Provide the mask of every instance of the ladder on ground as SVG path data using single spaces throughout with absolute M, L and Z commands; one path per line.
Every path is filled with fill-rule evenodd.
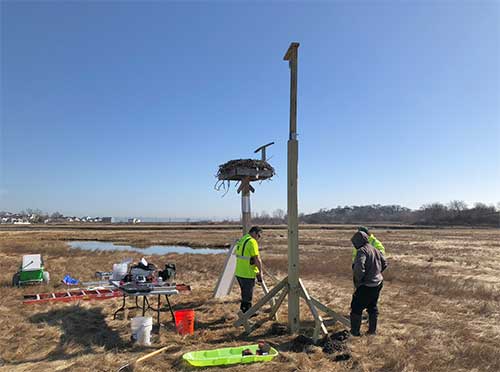
M 42 293 L 24 295 L 23 304 L 36 304 L 50 302 L 67 302 L 83 300 L 105 300 L 124 296 L 124 293 L 119 288 L 112 286 L 106 286 L 108 287 L 97 288 L 75 289 L 60 292 Z M 174 287 L 179 291 L 190 291 L 191 289 L 189 285 L 182 284 L 178 284 Z
M 43 293 L 24 295 L 23 302 L 25 304 L 34 304 L 59 301 L 62 302 L 68 302 L 82 300 L 104 300 L 112 298 L 121 297 L 123 292 L 115 288 L 101 288 L 99 289 L 75 289 L 61 292 Z

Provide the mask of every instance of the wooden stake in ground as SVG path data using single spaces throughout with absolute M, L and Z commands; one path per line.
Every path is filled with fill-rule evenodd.
M 322 334 L 327 334 L 327 330 L 320 315 L 318 310 L 326 313 L 349 328 L 350 326 L 349 320 L 335 312 L 311 297 L 299 277 L 298 217 L 297 187 L 298 173 L 298 150 L 296 114 L 297 110 L 297 75 L 298 51 L 299 43 L 291 43 L 285 55 L 284 60 L 288 61 L 291 73 L 290 96 L 290 130 L 288 144 L 288 260 L 288 277 L 284 279 L 245 313 L 239 312 L 238 318 L 233 325 L 238 326 L 244 326 L 247 333 L 251 332 L 255 327 L 264 323 L 250 324 L 249 319 L 261 307 L 268 302 L 272 302 L 279 293 L 278 299 L 272 307 L 269 319 L 273 316 L 288 294 L 288 325 L 290 333 L 297 333 L 300 328 L 299 300 L 301 296 L 306 302 L 313 316 L 315 323 L 313 337 L 316 341 Z

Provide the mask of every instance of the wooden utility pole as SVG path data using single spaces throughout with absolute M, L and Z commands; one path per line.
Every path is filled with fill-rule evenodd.
M 308 293 L 299 276 L 298 211 L 297 185 L 298 181 L 298 155 L 297 126 L 296 118 L 297 112 L 297 68 L 299 43 L 293 42 L 289 47 L 283 59 L 289 62 L 291 78 L 290 89 L 290 130 L 288 144 L 288 276 L 283 279 L 253 306 L 244 313 L 238 312 L 238 319 L 234 322 L 234 326 L 245 326 L 245 333 L 250 333 L 254 329 L 262 324 L 262 322 L 252 324 L 249 319 L 266 303 L 271 303 L 271 311 L 268 316 L 272 319 L 288 294 L 288 328 L 291 333 L 297 333 L 300 329 L 299 299 L 303 298 L 307 304 L 315 322 L 313 334 L 313 339 L 318 340 L 320 336 L 328 333 L 322 317 L 319 312 L 325 313 L 333 319 L 349 327 L 349 320 L 330 309 Z M 278 298 L 273 305 L 274 296 Z
M 297 188 L 298 172 L 298 155 L 297 126 L 296 118 L 297 114 L 297 83 L 298 51 L 299 43 L 291 43 L 283 59 L 289 61 L 290 75 L 290 127 L 288 145 L 288 201 L 287 205 L 288 225 L 288 282 L 289 286 L 288 301 L 288 324 L 291 332 L 295 333 L 299 330 L 300 324 L 299 297 L 299 259 L 298 236 L 298 192 Z

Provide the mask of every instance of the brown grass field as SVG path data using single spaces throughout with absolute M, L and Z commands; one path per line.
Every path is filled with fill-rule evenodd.
M 177 281 L 192 285 L 193 293 L 170 297 L 175 309 L 194 308 L 196 313 L 195 334 L 191 336 L 176 335 L 168 313 L 162 313 L 164 325 L 160 336 L 154 333 L 152 347 L 135 346 L 130 341 L 130 323 L 122 317 L 113 320 L 111 314 L 121 305 L 121 299 L 30 305 L 22 305 L 22 294 L 65 289 L 58 281 L 67 273 L 84 281 L 91 281 L 95 271 L 110 271 L 113 264 L 128 256 L 139 260 L 142 255 L 128 252 L 98 253 L 68 249 L 67 240 L 98 240 L 125 243 L 143 247 L 153 244 L 185 244 L 193 246 L 224 246 L 240 236 L 237 227 L 219 229 L 210 226 L 193 229 L 152 227 L 111 229 L 107 227 L 78 229 L 55 227 L 40 229 L 29 228 L 17 229 L 2 228 L 0 232 L 0 359 L 1 371 L 115 371 L 122 365 L 162 346 L 171 346 L 168 351 L 145 361 L 136 367 L 136 371 L 193 371 L 181 359 L 182 354 L 189 351 L 233 346 L 265 340 L 276 346 L 281 354 L 271 362 L 210 369 L 208 370 L 264 371 L 500 371 L 500 229 L 375 229 L 375 234 L 384 244 L 388 253 L 389 264 L 381 297 L 378 335 L 351 339 L 347 343 L 353 358 L 337 363 L 333 357 L 314 347 L 311 353 L 295 353 L 290 350 L 290 341 L 296 336 L 272 334 L 270 320 L 248 337 L 232 325 L 238 308 L 238 289 L 225 301 L 212 299 L 212 292 L 224 261 L 225 255 L 171 255 L 146 257 L 159 266 L 171 261 L 177 264 Z M 352 291 L 350 238 L 355 229 L 324 229 L 312 226 L 300 230 L 301 276 L 310 293 L 341 314 L 348 315 Z M 284 228 L 266 230 L 260 247 L 264 265 L 279 278 L 285 277 L 287 268 L 287 232 Z M 42 253 L 52 281 L 50 286 L 10 287 L 11 277 L 20 264 L 21 256 L 29 253 Z M 312 316 L 303 302 L 300 310 L 305 326 Z M 329 323 L 329 332 L 343 329 L 342 325 Z M 286 305 L 278 313 L 286 321 Z M 256 298 L 262 296 L 261 289 L 256 289 Z M 268 276 L 268 286 L 274 284 Z M 308 327 L 302 332 L 310 334 Z

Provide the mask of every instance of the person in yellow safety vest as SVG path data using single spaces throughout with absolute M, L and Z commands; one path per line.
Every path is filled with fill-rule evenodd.
M 235 253 L 236 255 L 236 265 L 235 274 L 241 290 L 241 301 L 240 310 L 244 313 L 252 307 L 253 292 L 256 278 L 260 284 L 262 281 L 262 262 L 259 255 L 258 240 L 260 240 L 262 232 L 262 228 L 255 226 L 250 229 L 248 234 L 246 234 L 238 241 Z
M 369 243 L 371 245 L 378 250 L 385 256 L 386 254 L 385 249 L 383 245 L 374 235 L 370 233 L 368 228 L 364 226 L 361 226 L 357 228 L 359 232 L 363 232 L 367 234 Z M 354 263 L 357 253 L 357 249 L 354 248 L 352 252 L 352 262 Z

